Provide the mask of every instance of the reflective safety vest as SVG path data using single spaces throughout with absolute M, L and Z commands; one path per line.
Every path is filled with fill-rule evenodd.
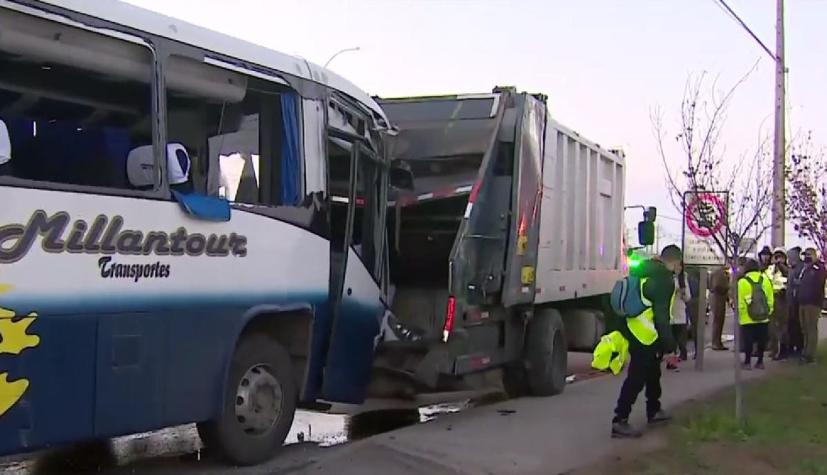
M 765 274 L 761 272 L 753 271 L 740 278 L 738 282 L 738 303 L 739 321 L 742 326 L 760 323 L 765 323 L 769 321 L 769 317 L 773 313 L 775 302 L 772 284 Z M 749 315 L 749 306 L 752 301 L 752 295 L 753 287 L 748 280 L 757 284 L 761 279 L 762 275 L 764 277 L 761 288 L 767 300 L 770 315 L 765 319 L 756 321 Z
M 772 284 L 774 292 L 780 292 L 785 290 L 787 286 L 787 278 L 783 276 L 782 272 L 778 270 L 776 265 L 772 265 L 767 269 L 766 273 Z
M 626 318 L 628 328 L 634 337 L 642 344 L 646 346 L 650 346 L 657 340 L 658 336 L 654 320 L 654 312 L 652 308 L 652 302 L 645 297 L 644 292 L 644 287 L 649 278 L 642 278 L 640 284 L 641 300 L 648 307 L 641 314 L 636 317 Z
M 629 359 L 629 342 L 618 330 L 603 336 L 594 351 L 593 356 L 592 367 L 598 370 L 603 371 L 609 370 L 615 375 L 619 374 L 625 364 Z

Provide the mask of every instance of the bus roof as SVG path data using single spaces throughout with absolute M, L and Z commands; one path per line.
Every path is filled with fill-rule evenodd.
M 40 0 L 45 3 L 166 38 L 278 71 L 328 86 L 345 94 L 360 102 L 384 120 L 388 124 L 387 118 L 383 110 L 371 96 L 343 77 L 327 69 L 303 59 L 273 50 L 227 35 L 223 34 L 117 0 L 98 1 L 78 0 Z M 0 0 L 0 5 L 7 3 Z

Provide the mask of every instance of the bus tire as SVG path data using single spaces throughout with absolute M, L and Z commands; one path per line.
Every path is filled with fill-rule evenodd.
M 548 308 L 536 310 L 528 325 L 525 351 L 526 381 L 529 394 L 536 396 L 549 396 L 562 393 L 565 388 L 567 373 L 567 342 L 563 323 L 560 313 L 555 309 Z
M 199 432 L 205 445 L 214 447 L 227 461 L 237 465 L 246 466 L 263 462 L 273 457 L 281 447 L 292 425 L 297 403 L 297 391 L 290 358 L 283 346 L 266 334 L 254 333 L 243 337 L 237 346 L 231 362 L 225 393 L 223 412 L 216 420 L 199 425 Z

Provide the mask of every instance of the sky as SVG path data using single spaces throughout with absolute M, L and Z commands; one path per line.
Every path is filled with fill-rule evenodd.
M 627 203 L 658 206 L 663 242 L 680 237 L 680 211 L 673 209 L 667 197 L 662 161 L 658 154 L 650 116 L 655 108 L 662 110 L 666 131 L 675 136 L 686 79 L 703 74 L 717 81 L 720 89 L 729 88 L 758 63 L 732 100 L 721 140 L 729 164 L 753 155 L 759 144 L 773 133 L 774 67 L 771 57 L 713 0 L 235 0 L 132 0 L 128 2 L 321 64 L 342 48 L 360 48 L 337 56 L 329 66 L 369 93 L 386 97 L 460 93 L 489 92 L 496 86 L 515 86 L 524 91 L 546 93 L 554 118 L 607 148 L 623 148 L 627 158 Z M 813 131 L 816 146 L 827 144 L 827 73 L 827 36 L 822 29 L 827 19 L 827 0 L 786 0 L 786 51 L 788 72 L 788 132 Z M 730 5 L 772 50 L 775 46 L 775 0 L 728 0 Z M 788 243 L 799 243 L 788 223 Z M 635 222 L 639 217 L 630 213 L 626 221 Z

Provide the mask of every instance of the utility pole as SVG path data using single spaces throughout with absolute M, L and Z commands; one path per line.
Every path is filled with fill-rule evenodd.
M 784 0 L 777 0 L 776 23 L 775 86 L 775 120 L 773 170 L 773 197 L 771 243 L 772 247 L 783 247 L 785 243 L 786 169 L 785 111 L 785 78 L 786 74 L 784 36 Z
M 771 247 L 783 247 L 785 243 L 786 169 L 785 109 L 785 77 L 787 72 L 785 63 L 784 46 L 784 0 L 776 0 L 776 50 L 774 54 L 733 10 L 728 4 L 726 0 L 716 0 L 733 18 L 759 45 L 773 60 L 775 64 L 775 114 L 772 183 L 773 198 L 772 203 Z

